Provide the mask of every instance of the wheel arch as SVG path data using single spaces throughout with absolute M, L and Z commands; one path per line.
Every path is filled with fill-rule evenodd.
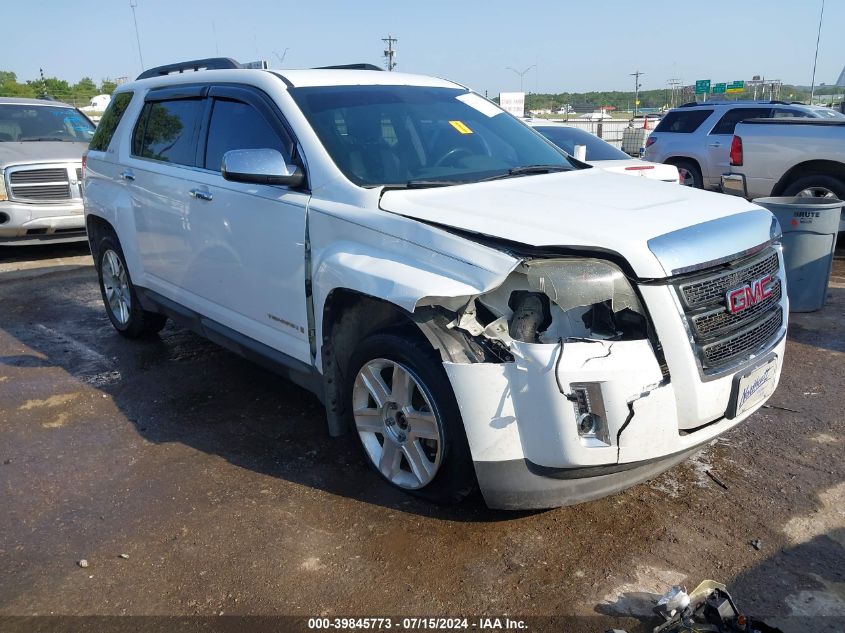
M 363 340 L 377 333 L 394 333 L 429 346 L 446 362 L 478 362 L 484 359 L 484 350 L 474 345 L 471 339 L 461 330 L 447 328 L 451 318 L 448 310 L 431 306 L 424 307 L 412 312 L 390 301 L 352 289 L 340 287 L 332 290 L 325 301 L 320 319 L 321 331 L 320 356 L 321 360 L 329 434 L 333 436 L 343 435 L 350 428 L 348 411 L 346 411 L 342 388 L 351 370 L 349 362 L 358 344 Z
M 772 196 L 780 196 L 792 183 L 801 178 L 814 175 L 824 175 L 834 177 L 839 179 L 845 181 L 845 164 L 836 161 L 828 160 L 810 160 L 795 165 L 786 172 L 772 189 Z
M 94 262 L 95 267 L 99 267 L 99 249 L 100 243 L 107 234 L 116 237 L 116 231 L 110 222 L 101 216 L 90 214 L 86 218 L 86 230 L 88 236 L 89 246 Z

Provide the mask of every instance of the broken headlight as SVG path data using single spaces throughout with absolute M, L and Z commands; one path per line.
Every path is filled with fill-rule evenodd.
M 647 323 L 644 310 L 635 291 L 622 271 L 612 263 L 596 259 L 557 259 L 553 260 L 535 260 L 525 264 L 525 273 L 530 287 L 549 299 L 549 317 L 544 332 L 537 332 L 540 342 L 552 342 L 562 338 L 594 338 L 610 340 L 627 340 L 647 337 Z

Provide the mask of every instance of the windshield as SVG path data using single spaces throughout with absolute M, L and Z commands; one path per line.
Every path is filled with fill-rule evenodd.
M 65 106 L 58 106 L 15 104 L 0 104 L 0 142 L 61 141 L 88 143 L 93 135 L 94 128 L 90 121 L 76 110 Z
M 574 145 L 586 145 L 586 161 L 617 160 L 628 160 L 632 157 L 586 131 L 572 127 L 554 126 L 536 126 L 535 129 L 556 145 L 568 153 L 574 156 Z
M 516 175 L 522 168 L 539 166 L 549 171 L 574 169 L 566 156 L 523 124 L 478 95 L 461 89 L 408 86 L 378 86 L 309 87 L 288 89 L 339 169 L 353 182 L 361 186 L 466 183 L 499 176 Z

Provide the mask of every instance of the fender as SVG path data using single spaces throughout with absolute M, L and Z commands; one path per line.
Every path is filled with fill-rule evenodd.
M 355 221 L 355 241 L 344 238 L 353 233 L 349 217 L 318 211 L 312 208 L 309 213 L 309 228 L 311 260 L 311 286 L 317 345 L 322 341 L 322 316 L 328 296 L 334 289 L 346 289 L 389 302 L 412 314 L 417 307 L 455 298 L 468 297 L 486 292 L 500 285 L 521 261 L 502 252 L 422 223 L 395 215 L 378 212 L 384 226 L 374 229 Z M 321 355 L 316 353 L 317 363 Z

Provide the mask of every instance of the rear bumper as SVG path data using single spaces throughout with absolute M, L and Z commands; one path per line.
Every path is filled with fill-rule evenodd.
M 48 241 L 74 241 L 86 239 L 82 200 L 72 202 L 59 204 L 33 204 L 4 201 L 0 203 L 0 220 L 5 220 L 0 223 L 0 243 L 12 243 L 16 244 L 41 243 Z
M 747 199 L 747 190 L 745 176 L 741 174 L 728 173 L 721 176 L 721 189 L 723 193 L 739 196 Z

